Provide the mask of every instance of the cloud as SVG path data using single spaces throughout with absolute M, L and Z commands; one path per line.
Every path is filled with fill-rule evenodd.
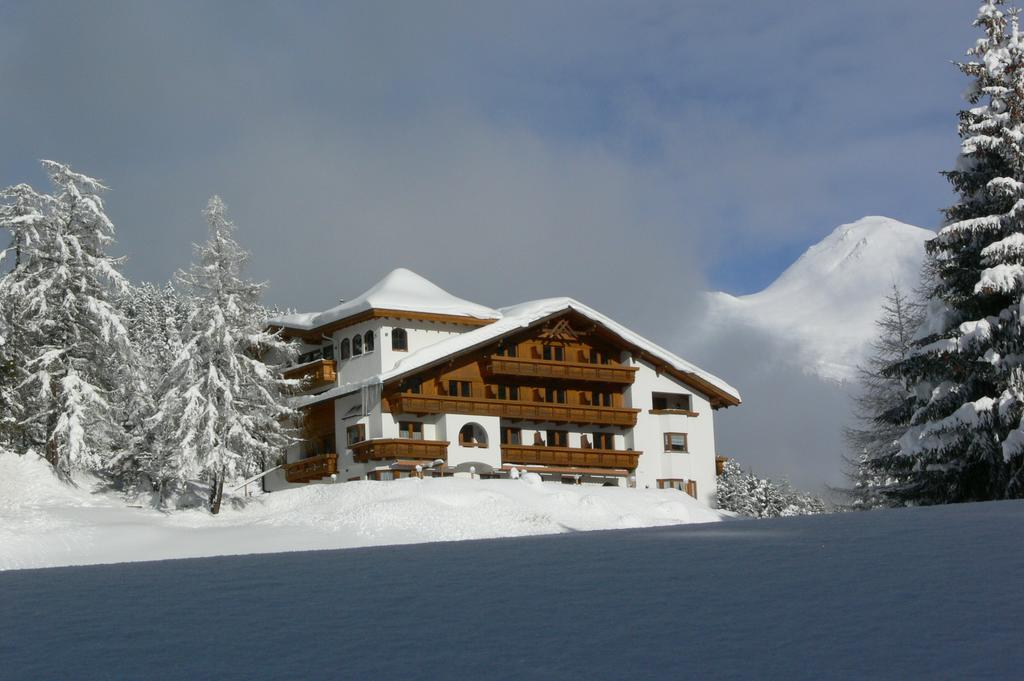
M 842 457 L 846 452 L 842 434 L 850 419 L 852 385 L 825 380 L 803 371 L 794 361 L 792 350 L 776 338 L 749 327 L 724 328 L 712 336 L 679 340 L 702 366 L 736 385 L 743 397 L 743 405 L 715 412 L 716 442 L 718 453 L 735 459 L 744 467 L 762 476 L 788 480 L 802 489 L 825 492 L 827 486 L 840 487 L 845 485 Z
M 0 4 L 0 183 L 41 182 L 35 160 L 55 157 L 102 178 L 112 187 L 108 203 L 132 279 L 163 281 L 192 257 L 190 244 L 206 236 L 200 210 L 211 193 L 223 195 L 251 252 L 251 275 L 271 281 L 268 302 L 293 308 L 321 308 L 362 291 L 395 266 L 410 267 L 459 295 L 495 306 L 553 294 L 575 296 L 686 356 L 689 339 L 674 335 L 679 326 L 702 324 L 694 302 L 708 285 L 755 291 L 789 263 L 786 259 L 842 223 L 879 212 L 929 227 L 950 193 L 938 173 L 955 155 L 955 115 L 963 83 L 949 62 L 974 41 L 969 6 L 908 0 L 845 2 L 751 0 L 743 3 L 379 3 L 161 2 L 98 1 L 74 4 L 11 2 Z M 777 431 L 771 410 L 839 408 L 837 397 L 795 378 L 784 405 L 773 404 L 773 387 L 786 377 L 745 361 L 762 349 L 749 338 L 730 356 L 709 356 L 710 368 L 747 390 L 748 405 L 720 416 L 722 444 L 765 461 L 765 470 L 815 471 L 812 451 L 825 448 L 826 414 L 815 445 L 805 432 Z M 753 377 L 764 376 L 763 403 Z

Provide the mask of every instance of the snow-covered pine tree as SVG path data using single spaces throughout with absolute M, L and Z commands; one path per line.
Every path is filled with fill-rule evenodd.
M 883 302 L 881 315 L 877 321 L 878 335 L 872 346 L 872 352 L 864 364 L 858 367 L 859 392 L 853 399 L 856 424 L 845 429 L 844 434 L 850 453 L 845 459 L 850 488 L 841 491 L 851 499 L 854 508 L 867 509 L 887 505 L 883 492 L 889 485 L 899 485 L 899 479 L 891 470 L 892 458 L 899 453 L 898 440 L 906 430 L 912 411 L 912 395 L 899 377 L 891 374 L 889 368 L 907 359 L 910 355 L 914 333 L 921 323 L 921 307 L 910 300 L 897 284 L 893 283 L 892 289 Z
M 901 482 L 885 490 L 886 497 L 894 503 L 932 504 L 1024 496 L 1024 431 L 1021 427 L 1024 387 L 1021 380 L 1022 346 L 1021 294 L 1024 277 L 1024 48 L 1019 32 L 1018 10 L 1006 8 L 1003 0 L 986 0 L 973 23 L 984 32 L 959 69 L 973 80 L 966 96 L 971 108 L 960 112 L 958 129 L 962 147 L 956 168 L 945 174 L 960 199 L 945 211 L 945 226 L 927 246 L 936 275 L 923 321 L 910 357 L 892 368 L 913 390 L 915 400 L 910 425 L 900 440 L 898 456 L 892 457 L 892 471 Z
M 5 254 L 14 254 L 15 266 L 0 279 L 0 305 L 4 312 L 6 335 L 18 346 L 11 354 L 19 380 L 14 389 L 19 429 L 16 451 L 41 450 L 65 480 L 76 468 L 101 469 L 107 463 L 109 448 L 120 428 L 115 400 L 119 374 L 133 366 L 130 345 L 121 315 L 112 300 L 127 284 L 116 268 L 121 261 L 106 254 L 115 237 L 114 226 L 105 214 L 100 194 L 105 188 L 96 179 L 74 172 L 65 164 L 44 160 L 42 164 L 55 190 L 53 194 L 41 194 L 24 184 L 4 190 L 4 206 L 0 213 L 0 225 L 13 236 Z
M 294 348 L 276 335 L 267 333 L 261 324 L 259 299 L 264 286 L 241 278 L 248 255 L 234 239 L 234 224 L 226 217 L 225 206 L 219 197 L 212 197 L 205 212 L 210 230 L 210 240 L 197 248 L 198 262 L 187 272 L 179 272 L 179 280 L 199 302 L 183 332 L 183 344 L 162 385 L 153 425 L 159 447 L 162 477 L 182 481 L 201 478 L 210 484 L 210 511 L 219 512 L 225 479 L 253 474 L 277 457 L 291 439 L 287 425 L 295 413 L 287 404 L 287 391 L 291 383 L 280 378 L 281 365 L 264 363 L 264 358 L 273 357 L 282 363 L 294 358 Z
M 744 473 L 738 462 L 733 459 L 727 459 L 723 466 L 723 471 L 717 480 L 717 507 L 749 518 L 767 518 L 826 513 L 828 509 L 825 503 L 819 498 L 811 494 L 795 490 L 786 481 L 780 482 L 760 478 L 751 473 Z
M 716 504 L 719 509 L 730 511 L 746 517 L 754 517 L 754 511 L 750 496 L 749 476 L 744 473 L 739 463 L 735 459 L 729 458 L 724 462 L 722 474 L 717 477 L 716 496 Z

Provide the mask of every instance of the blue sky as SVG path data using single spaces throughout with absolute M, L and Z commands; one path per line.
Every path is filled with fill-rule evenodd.
M 664 319 L 684 315 L 696 291 L 713 288 L 742 294 L 763 287 L 803 250 L 842 223 L 879 213 L 933 229 L 951 194 L 939 174 L 956 155 L 955 116 L 965 84 L 951 63 L 975 40 L 970 24 L 977 2 L 902 0 L 750 2 L 385 3 L 5 3 L 0 6 L 0 124 L 0 183 L 39 182 L 36 158 L 58 158 L 109 183 L 108 205 L 132 279 L 164 281 L 191 258 L 191 242 L 205 238 L 201 210 L 209 194 L 222 194 L 240 227 L 239 238 L 253 253 L 251 274 L 270 281 L 269 302 L 302 309 L 323 307 L 363 290 L 394 266 L 409 266 L 458 294 L 494 305 L 553 295 L 573 295 L 658 338 L 673 330 Z

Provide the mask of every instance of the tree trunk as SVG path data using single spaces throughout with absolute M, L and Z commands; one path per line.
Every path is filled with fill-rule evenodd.
M 224 474 L 224 469 L 222 468 L 219 473 L 215 474 L 211 485 L 210 496 L 210 513 L 215 515 L 219 513 L 223 494 Z

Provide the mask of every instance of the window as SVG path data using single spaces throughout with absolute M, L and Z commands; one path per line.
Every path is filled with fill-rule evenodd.
M 499 356 L 516 357 L 518 356 L 517 345 L 511 344 L 506 345 L 502 344 L 498 348 L 495 354 Z
M 591 349 L 589 355 L 589 359 L 590 363 L 595 364 L 609 364 L 609 358 L 607 353 L 595 349 Z
M 550 361 L 563 361 L 564 357 L 564 348 L 560 346 L 555 346 L 545 345 L 543 348 L 543 359 Z
M 326 360 L 334 360 L 334 345 L 327 345 L 322 348 L 322 357 Z
M 697 484 L 695 480 L 675 479 L 657 479 L 657 487 L 660 489 L 675 489 L 686 493 L 695 498 L 697 497 Z
M 666 452 L 688 452 L 688 438 L 686 433 L 664 433 L 664 448 Z
M 611 407 L 613 403 L 612 393 L 608 392 L 593 391 L 591 397 L 591 405 L 596 406 Z
M 415 394 L 420 394 L 422 389 L 422 381 L 418 378 L 409 378 L 402 382 L 402 388 L 404 392 Z
M 345 338 L 340 342 L 339 357 L 341 360 L 345 360 L 349 358 L 351 354 L 350 343 L 349 339 Z
M 658 393 L 652 394 L 652 406 L 655 411 L 680 412 L 691 412 L 692 406 L 692 396 L 688 394 Z
M 521 431 L 519 428 L 505 427 L 501 429 L 501 444 L 510 445 L 521 445 Z
M 365 424 L 357 424 L 347 428 L 346 433 L 348 447 L 351 449 L 352 445 L 365 440 Z
M 399 422 L 399 437 L 402 439 L 406 439 L 423 440 L 423 424 L 419 422 Z
M 476 423 L 468 423 L 460 429 L 459 436 L 459 444 L 465 446 L 471 446 L 486 447 L 488 443 L 486 432 L 483 427 Z
M 556 447 L 568 447 L 568 432 L 560 430 L 548 430 L 546 434 L 547 436 L 547 446 Z
M 374 348 L 375 340 L 374 333 L 372 330 L 368 330 L 364 335 L 363 339 L 363 343 L 364 351 L 368 353 L 373 352 Z
M 352 339 L 352 353 L 353 357 L 361 355 L 363 351 L 363 345 L 362 336 L 357 334 Z
M 597 449 L 602 449 L 611 450 L 615 449 L 614 440 L 614 435 L 611 433 L 598 432 L 593 434 L 593 446 Z
M 463 381 L 449 380 L 448 396 L 454 396 L 471 397 L 471 383 L 468 381 Z
M 546 388 L 545 395 L 545 402 L 562 404 L 566 403 L 566 393 L 565 389 L 559 388 Z
M 408 342 L 406 329 L 401 328 L 393 328 L 391 334 L 391 343 L 393 351 L 408 351 Z
M 501 384 L 498 386 L 497 393 L 498 399 L 503 400 L 519 400 L 519 387 Z
M 336 445 L 334 432 L 324 436 L 321 439 L 321 445 L 323 453 L 336 453 Z
M 297 364 L 305 364 L 316 360 L 322 358 L 322 352 L 321 348 L 316 350 L 312 351 L 298 355 L 296 360 Z

